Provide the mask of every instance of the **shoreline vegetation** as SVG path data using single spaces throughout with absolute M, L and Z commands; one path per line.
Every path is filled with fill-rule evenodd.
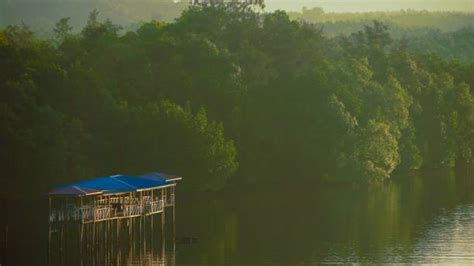
M 186 178 L 182 189 L 195 192 L 218 191 L 225 187 L 273 182 L 277 180 L 300 182 L 379 184 L 398 173 L 443 167 L 449 168 L 472 164 L 474 143 L 474 44 L 474 30 L 468 21 L 470 14 L 439 21 L 439 13 L 427 13 L 428 28 L 409 26 L 397 34 L 397 26 L 361 14 L 333 23 L 337 28 L 307 23 L 311 18 L 320 19 L 333 14 L 313 9 L 302 22 L 295 14 L 281 11 L 258 13 L 249 5 L 232 3 L 225 5 L 195 6 L 187 9 L 172 23 L 152 20 L 130 30 L 101 17 L 101 12 L 95 10 L 90 13 L 85 26 L 80 31 L 71 25 L 71 19 L 66 17 L 56 21 L 50 38 L 39 38 L 27 25 L 11 25 L 0 29 L 0 163 L 5 174 L 0 183 L 7 198 L 19 187 L 24 194 L 44 193 L 54 184 L 113 174 L 156 170 L 175 173 Z M 361 16 L 358 26 L 352 23 Z

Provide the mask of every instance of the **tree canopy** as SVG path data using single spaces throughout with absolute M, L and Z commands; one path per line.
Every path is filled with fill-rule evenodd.
M 396 41 L 385 24 L 377 21 L 352 34 L 329 38 L 318 26 L 292 20 L 286 12 L 258 13 L 248 6 L 218 4 L 188 8 L 174 23 L 152 21 L 142 24 L 138 29 L 121 33 L 121 27 L 108 20 L 102 20 L 99 12 L 92 12 L 85 27 L 78 33 L 72 32 L 68 17 L 56 23 L 53 40 L 37 39 L 27 26 L 9 26 L 0 31 L 0 162 L 4 171 L 3 181 L 9 186 L 27 185 L 36 188 L 95 175 L 144 172 L 157 169 L 186 176 L 185 188 L 192 190 L 217 190 L 230 183 L 241 183 L 310 180 L 336 182 L 379 183 L 397 172 L 468 164 L 473 162 L 474 134 L 474 64 L 446 59 L 445 55 L 409 48 L 419 46 L 417 38 Z

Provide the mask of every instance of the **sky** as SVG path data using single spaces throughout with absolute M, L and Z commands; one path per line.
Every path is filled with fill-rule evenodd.
M 327 12 L 351 12 L 374 11 L 381 11 L 407 9 L 426 10 L 459 11 L 474 12 L 474 0 L 384 0 L 304 0 L 265 0 L 267 10 L 271 11 L 276 9 L 295 10 L 300 11 L 304 6 L 309 7 L 322 7 Z

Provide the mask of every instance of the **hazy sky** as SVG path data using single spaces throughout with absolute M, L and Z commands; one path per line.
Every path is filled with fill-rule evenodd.
M 291 10 L 301 10 L 302 7 L 322 7 L 325 11 L 346 12 L 346 11 L 353 12 L 363 11 L 386 10 L 414 9 L 437 10 L 448 10 L 467 11 L 474 12 L 474 0 L 266 0 L 265 2 L 268 10 L 280 9 Z

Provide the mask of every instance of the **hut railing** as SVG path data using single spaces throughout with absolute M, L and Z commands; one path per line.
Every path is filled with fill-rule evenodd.
M 83 223 L 110 219 L 131 217 L 159 213 L 163 211 L 165 207 L 174 205 L 175 199 L 174 193 L 170 193 L 165 199 L 160 199 L 149 197 L 144 197 L 142 201 L 136 201 L 129 198 L 121 201 L 125 203 L 113 203 L 109 205 L 90 206 L 76 207 L 72 206 L 62 210 L 51 210 L 48 221 L 54 222 L 79 221 Z
M 61 210 L 52 210 L 49 217 L 50 222 L 59 222 L 72 221 L 83 220 L 81 221 L 87 220 L 91 220 L 93 215 L 92 209 L 90 208 L 84 208 L 78 209 L 74 208 L 76 209 L 67 209 L 63 211 Z
M 145 214 L 150 214 L 157 213 L 163 211 L 164 203 L 163 205 L 163 200 L 159 200 L 157 201 L 150 202 L 147 204 L 145 204 Z
M 106 206 L 104 207 L 83 207 L 77 210 L 74 221 L 75 220 L 80 220 L 83 222 L 95 221 L 108 219 L 111 218 L 111 208 L 110 206 Z
M 50 218 L 50 222 L 57 222 L 62 221 L 62 216 L 60 211 L 52 210 L 50 213 L 49 220 Z
M 105 199 L 100 199 L 96 201 L 96 205 L 106 205 L 108 200 L 104 198 Z
M 130 205 L 124 205 L 123 208 L 123 215 L 124 217 L 135 216 L 141 215 L 143 212 L 143 204 L 132 204 Z
M 153 202 L 151 201 L 153 200 L 151 196 L 143 196 L 142 198 L 142 202 L 147 203 Z
M 109 199 L 109 203 L 112 204 L 129 204 L 133 203 L 133 199 L 127 196 L 128 197 L 112 197 Z
M 96 207 L 94 211 L 94 220 L 102 220 L 106 219 L 111 218 L 111 207 Z
M 165 200 L 167 201 L 165 203 L 166 207 L 174 205 L 175 199 L 175 197 L 174 193 L 171 193 L 168 198 L 167 196 Z
M 83 207 L 79 209 L 80 220 L 83 222 L 85 222 L 90 221 L 94 219 L 94 208 L 92 207 Z

